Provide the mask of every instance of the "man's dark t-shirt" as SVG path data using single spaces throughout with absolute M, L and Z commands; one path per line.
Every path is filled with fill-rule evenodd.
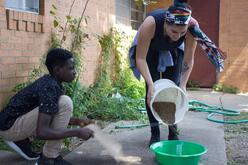
M 5 131 L 3 130 L 8 130 L 14 123 L 17 118 L 29 112 L 37 107 L 39 107 L 39 112 L 40 112 L 52 115 L 58 112 L 59 108 L 58 107 L 58 101 L 61 94 L 62 96 L 63 91 L 61 83 L 55 79 L 55 78 L 50 75 L 44 75 L 44 76 L 40 78 L 19 92 L 14 96 L 12 97 L 7 105 L 0 113 L 0 130 Z

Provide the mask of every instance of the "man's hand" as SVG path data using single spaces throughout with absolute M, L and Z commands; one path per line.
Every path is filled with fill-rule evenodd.
M 78 133 L 78 137 L 84 139 L 84 140 L 88 140 L 89 138 L 94 137 L 94 133 L 91 129 L 87 128 L 80 128 L 79 132 Z

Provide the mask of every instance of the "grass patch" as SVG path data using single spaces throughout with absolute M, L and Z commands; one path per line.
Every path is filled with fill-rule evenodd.
M 213 88 L 215 91 L 227 93 L 236 94 L 240 92 L 240 90 L 236 87 L 231 85 L 219 84 L 214 84 Z
M 199 90 L 200 88 L 200 83 L 197 81 L 193 80 L 189 80 L 187 83 L 186 87 L 188 88 L 186 89 L 195 90 Z
M 3 139 L 0 138 L 0 150 L 11 151 L 12 151 L 8 146 L 3 140 Z
M 246 147 L 248 144 L 248 138 L 246 138 L 248 134 L 248 123 L 242 123 L 238 124 L 225 124 L 224 127 L 226 144 L 227 164 L 230 165 L 242 165 L 245 163 L 243 162 L 248 162 L 248 156 L 244 153 L 248 153 L 248 148 Z M 224 116 L 225 120 L 248 120 L 248 114 L 247 112 L 243 112 L 238 116 Z
M 232 135 L 234 136 L 238 134 L 243 134 L 248 133 L 248 123 L 241 123 L 239 124 L 226 124 L 225 127 L 225 133 L 228 135 Z M 240 112 L 242 113 L 238 116 L 224 116 L 225 120 L 248 120 L 248 113 L 246 112 Z

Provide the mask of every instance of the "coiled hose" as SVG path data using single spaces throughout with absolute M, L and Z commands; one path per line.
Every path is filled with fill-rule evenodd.
M 210 121 L 219 123 L 228 124 L 235 124 L 244 123 L 248 123 L 248 119 L 246 120 L 220 120 L 213 118 L 216 116 L 214 115 L 221 114 L 227 116 L 236 116 L 240 115 L 240 112 L 232 109 L 227 109 L 220 107 L 215 106 L 211 106 L 207 104 L 197 100 L 190 100 L 189 103 L 189 109 L 194 110 L 192 111 L 206 112 L 210 113 L 207 118 Z
M 211 106 L 203 102 L 196 100 L 189 100 L 189 109 L 194 111 L 205 112 L 210 113 L 207 118 L 210 121 L 218 123 L 227 124 L 235 124 L 244 123 L 248 123 L 248 119 L 242 120 L 219 120 L 214 118 L 216 114 L 221 114 L 225 116 L 236 116 L 240 115 L 240 112 L 232 109 L 228 109 L 216 106 Z M 135 128 L 139 128 L 143 127 L 150 126 L 150 124 L 131 124 L 129 125 L 121 125 L 115 126 L 116 129 Z M 145 108 L 139 108 L 138 110 L 142 113 L 146 113 L 146 112 Z

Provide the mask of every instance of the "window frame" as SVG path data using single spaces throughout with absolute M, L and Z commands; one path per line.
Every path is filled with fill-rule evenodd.
M 49 29 L 45 28 L 45 16 L 44 18 L 45 12 L 45 0 L 39 0 L 39 13 L 30 12 L 26 11 L 20 11 L 10 8 L 12 9 L 5 8 L 6 12 L 7 29 L 10 30 L 22 31 L 29 32 L 42 33 L 47 32 L 47 30 Z
M 7 10 L 11 10 L 19 12 L 23 12 L 32 14 L 36 14 L 39 15 L 41 11 L 41 4 L 40 0 L 35 0 L 38 1 L 38 11 L 36 12 L 23 9 L 19 8 L 18 10 L 18 8 L 6 6 L 7 0 L 5 2 L 5 9 Z
M 135 0 L 130 0 L 130 24 L 132 28 L 133 29 L 138 30 L 139 27 L 142 23 L 145 17 L 146 12 L 145 9 L 146 6 L 143 4 L 142 5 L 142 9 L 138 9 L 136 3 L 134 8 L 133 6 L 132 8 L 132 3 L 135 3 Z M 132 14 L 133 12 L 140 14 L 142 14 L 142 18 L 140 20 L 136 19 L 132 19 Z M 135 28 L 133 25 L 134 23 L 136 26 Z

